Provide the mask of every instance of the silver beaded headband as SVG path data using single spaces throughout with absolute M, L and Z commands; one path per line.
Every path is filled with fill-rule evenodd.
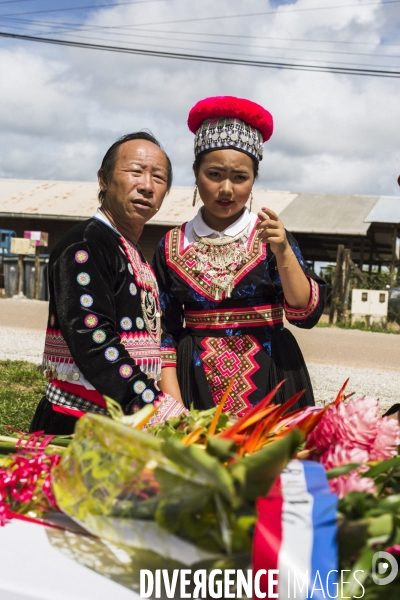
M 246 123 L 238 119 L 222 118 L 205 120 L 197 131 L 195 136 L 194 149 L 195 156 L 207 151 L 220 148 L 236 148 L 254 157 L 261 162 L 263 154 L 263 139 L 260 131 L 251 127 Z

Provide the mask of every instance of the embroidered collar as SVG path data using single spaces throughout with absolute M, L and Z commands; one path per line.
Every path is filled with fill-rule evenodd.
M 201 207 L 193 221 L 193 228 L 196 234 L 201 237 L 206 236 L 211 236 L 215 235 L 217 237 L 230 236 L 234 237 L 248 226 L 252 219 L 252 215 L 246 206 L 241 216 L 224 230 L 220 232 L 212 229 L 203 220 L 203 207 Z
M 195 242 L 194 232 L 201 237 L 207 236 L 208 237 L 216 237 L 229 236 L 233 237 L 245 229 L 249 223 L 252 230 L 257 221 L 257 215 L 250 212 L 246 206 L 243 214 L 236 221 L 221 232 L 217 232 L 206 225 L 202 216 L 202 208 L 200 208 L 195 218 L 185 224 L 184 248 Z
M 198 273 L 196 267 L 198 263 L 194 245 L 187 243 L 187 234 L 186 229 L 189 223 L 187 223 L 168 232 L 165 237 L 165 254 L 167 266 L 177 273 L 190 287 L 204 297 L 215 302 L 215 295 L 212 289 L 212 280 L 204 273 Z M 252 269 L 265 259 L 267 254 L 266 247 L 258 238 L 255 226 L 250 229 L 250 234 L 246 246 L 248 257 L 246 263 L 242 265 L 235 271 L 234 286 Z M 225 291 L 217 301 L 223 300 L 226 296 Z M 257 221 L 257 216 L 250 213 L 255 219 L 254 226 Z M 193 237 L 193 228 L 191 234 Z

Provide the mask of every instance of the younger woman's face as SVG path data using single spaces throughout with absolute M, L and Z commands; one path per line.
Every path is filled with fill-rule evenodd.
M 222 230 L 238 219 L 250 195 L 254 181 L 254 172 L 252 159 L 242 152 L 231 149 L 224 149 L 210 152 L 204 155 L 196 176 L 198 191 L 205 208 L 203 215 L 205 222 L 211 227 L 218 230 Z

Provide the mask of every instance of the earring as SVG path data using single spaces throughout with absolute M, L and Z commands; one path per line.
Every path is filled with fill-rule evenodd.
M 250 212 L 252 211 L 253 195 L 252 191 L 251 189 L 250 199 L 250 203 L 249 208 Z
M 192 206 L 194 207 L 196 203 L 197 195 L 197 184 L 194 190 Z

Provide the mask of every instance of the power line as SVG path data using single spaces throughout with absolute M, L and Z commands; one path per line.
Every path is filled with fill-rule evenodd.
M 365 56 L 377 58 L 395 59 L 400 57 L 396 55 L 355 52 L 331 50 L 327 50 L 274 46 L 269 46 L 251 45 L 226 42 L 219 42 L 207 40 L 173 40 L 168 37 L 162 37 L 158 36 L 154 39 L 161 40 L 172 41 L 180 43 L 184 42 L 206 44 L 211 45 L 243 47 L 251 49 L 286 50 L 304 53 L 309 52 L 323 54 L 338 54 L 346 56 Z M 77 36 L 97 41 L 100 38 L 92 37 L 80 36 L 80 32 L 97 32 L 96 26 L 92 27 L 74 27 L 75 23 L 66 23 L 62 24 L 45 21 L 37 21 L 18 19 L 10 19 L 13 21 L 41 26 L 51 26 L 53 29 L 58 27 L 60 30 L 51 32 L 57 35 L 64 33 L 74 32 Z M 113 33 L 123 38 L 151 38 L 154 36 L 138 35 L 138 32 L 172 33 L 177 34 L 192 35 L 193 32 L 164 32 L 163 30 L 141 29 L 131 33 L 126 32 L 113 31 Z M 307 40 L 292 38 L 282 38 L 254 37 L 254 39 L 262 39 L 296 41 L 305 42 L 315 40 Z M 202 34 L 198 33 L 193 35 L 213 35 L 217 37 L 233 37 L 253 39 L 253 36 L 242 36 L 215 34 Z M 17 27 L 12 24 L 11 29 L 26 29 L 23 27 Z M 116 42 L 121 41 L 108 38 L 107 42 Z M 103 32 L 108 36 L 112 32 Z M 64 28 L 68 25 L 73 28 Z M 392 44 L 395 48 L 400 46 Z M 190 50 L 192 48 L 180 48 Z M 322 43 L 322 40 L 318 42 Z
M 347 52 L 342 51 L 299 48 L 277 46 L 262 46 L 222 42 L 199 41 L 183 40 L 174 40 L 167 37 L 141 35 L 134 34 L 135 39 L 153 39 L 154 41 L 163 40 L 178 43 L 191 43 L 230 46 L 237 48 L 241 48 L 280 51 L 280 50 L 304 53 L 333 54 L 348 56 L 363 56 L 376 58 L 393 59 L 400 58 L 400 55 L 376 54 L 367 53 Z M 79 35 L 85 29 L 63 29 L 63 31 L 54 31 L 53 34 L 58 35 L 73 31 L 77 38 L 99 41 L 99 37 Z M 120 42 L 121 40 L 107 38 L 107 40 L 102 39 L 101 41 L 114 42 Z M 243 55 L 243 53 L 230 52 L 223 50 L 224 54 L 230 54 Z M 161 47 L 154 44 L 140 44 L 149 47 Z M 120 34 L 124 37 L 133 38 L 132 34 L 124 34 Z M 193 50 L 193 48 L 182 48 L 181 46 L 180 50 Z M 12 26 L 13 29 L 25 29 L 22 27 Z M 245 53 L 249 56 L 252 56 L 251 53 Z M 342 61 L 342 64 L 349 64 L 347 63 Z M 286 60 L 283 58 L 279 57 L 279 59 Z M 382 66 L 380 65 L 372 65 L 375 66 Z
M 326 10 L 355 7 L 361 7 L 373 5 L 379 5 L 399 3 L 400 0 L 382 0 L 377 2 L 376 1 L 370 2 L 344 5 L 326 6 L 287 9 L 283 11 L 273 10 L 254 13 L 250 13 L 197 18 L 152 23 L 145 23 L 134 25 L 124 26 L 127 27 L 135 27 L 143 25 L 158 25 L 179 23 L 216 20 L 260 16 L 271 14 L 276 14 L 283 15 L 294 12 L 307 12 L 317 10 Z M 68 8 L 60 9 L 50 9 L 43 11 L 35 11 L 19 13 L 15 13 L 0 15 L 0 17 L 17 16 L 32 14 L 39 14 L 53 12 L 72 10 L 81 10 L 89 8 L 114 8 L 126 4 L 130 4 L 165 1 L 167 0 L 132 0 L 132 1 L 106 5 L 93 5 L 85 7 Z
M 154 36 L 121 33 L 122 36 L 130 38 L 134 37 L 135 39 L 139 38 L 161 40 L 178 42 L 204 44 L 223 46 L 234 46 L 235 48 L 242 47 L 251 49 L 286 50 L 300 52 L 309 52 L 321 54 L 337 54 L 349 56 L 365 56 L 379 58 L 400 58 L 400 55 L 394 55 L 353 52 L 333 50 L 310 49 L 302 48 L 297 48 L 277 46 L 265 46 L 222 42 L 197 40 L 174 40 L 168 37 L 163 37 L 157 36 L 155 39 Z M 70 29 L 60 32 L 56 31 L 55 34 L 70 32 L 72 31 L 81 33 L 85 29 Z M 107 42 L 118 42 L 119 40 L 108 39 Z M 99 39 L 94 37 L 85 39 Z
M 379 5 L 399 3 L 400 0 L 383 0 L 379 2 L 369 2 L 361 4 L 338 5 L 334 6 L 312 7 L 308 8 L 288 9 L 282 12 L 274 11 L 270 11 L 233 15 L 228 15 L 209 17 L 195 18 L 180 20 L 175 20 L 159 22 L 140 23 L 138 24 L 123 26 L 118 26 L 119 29 L 129 29 L 139 27 L 143 25 L 159 25 L 191 22 L 223 20 L 246 17 L 261 16 L 271 14 L 278 15 L 285 15 L 294 12 L 303 12 L 317 10 L 327 10 L 340 8 L 361 7 L 373 5 Z M 108 27 L 102 27 L 102 29 L 108 29 L 115 28 L 115 26 Z
M 164 2 L 169 0 L 130 0 L 132 1 L 119 2 L 115 4 L 103 5 L 98 4 L 85 6 L 75 7 L 69 7 L 53 9 L 15 13 L 0 15 L 0 17 L 15 16 L 36 14 L 40 14 L 54 12 L 63 12 L 70 11 L 85 10 L 93 8 L 114 8 L 122 5 L 141 4 L 146 4 L 163 1 Z M 15 0 L 18 1 L 24 1 L 22 0 Z
M 236 38 L 259 40 L 294 41 L 309 43 L 353 44 L 360 45 L 377 45 L 373 42 L 367 42 L 347 40 L 321 40 L 298 38 L 280 38 L 265 36 L 260 36 L 231 34 L 200 32 L 190 32 L 153 29 L 141 29 L 140 31 L 159 33 L 168 33 L 181 35 L 202 36 L 224 38 Z M 0 15 L 0 18 L 6 18 L 11 21 L 24 23 L 63 28 L 66 27 L 72 27 L 76 28 L 77 23 L 57 23 L 46 21 L 41 21 L 22 19 L 10 19 L 5 15 Z M 141 25 L 135 25 L 123 26 L 119 25 L 115 26 L 103 26 L 95 25 L 91 26 L 85 25 L 84 27 L 80 27 L 79 31 L 102 31 L 106 29 L 123 29 L 133 27 L 135 28 Z M 368 4 L 346 5 L 341 5 L 341 7 L 375 5 L 396 3 L 400 2 L 400 0 L 391 0 L 380 2 L 372 2 Z M 100 8 L 109 7 L 115 7 L 124 4 L 141 3 L 137 1 L 110 5 L 94 5 Z M 400 47 L 400 45 L 379 41 L 378 44 L 387 46 Z M 307 9 L 297 9 L 300 10 L 314 10 L 339 7 L 316 7 Z M 122 30 L 120 34 L 117 30 L 117 35 L 126 35 Z M 211 17 L 214 19 L 227 18 L 229 17 Z M 15 13 L 17 15 L 30 14 L 32 13 Z M 148 3 L 150 0 L 140 0 L 144 3 Z M 31 0 L 13 0 L 16 1 L 33 1 Z M 252 16 L 250 15 L 235 15 L 238 16 Z M 270 12 L 277 14 L 275 10 Z M 156 1 L 167 1 L 165 0 L 153 0 Z M 66 32 L 71 31 L 67 28 Z M 55 9 L 59 11 L 64 9 Z M 175 23 L 173 21 L 168 23 Z
M 365 67 L 377 68 L 378 67 L 386 68 L 389 66 L 377 64 L 371 65 L 359 64 L 346 61 L 332 61 L 324 60 L 322 61 L 314 59 L 314 63 L 321 63 L 324 65 L 332 65 L 336 66 L 340 65 L 344 65 L 358 68 Z M 141 50 L 143 47 L 150 48 L 164 48 L 165 51 L 170 50 L 194 50 L 191 48 L 183 47 L 173 48 L 169 46 L 166 47 L 161 44 L 151 44 L 141 43 Z M 249 57 L 254 60 L 258 57 L 253 54 L 240 52 L 232 52 L 224 51 L 224 57 L 219 58 L 223 58 L 227 55 L 232 55 L 244 57 Z M 287 56 L 283 57 L 279 56 L 274 56 L 274 60 L 288 60 L 301 61 L 301 59 L 297 57 Z M 98 41 L 99 38 L 90 36 L 83 36 L 75 35 L 77 38 L 87 40 L 93 40 Z M 108 39 L 107 42 L 114 42 L 119 40 Z M 303 60 L 309 61 L 311 59 L 303 58 Z M 379 59 L 379 56 L 375 57 Z
M 209 36 L 221 38 L 235 38 L 261 40 L 284 41 L 307 43 L 352 44 L 385 46 L 400 47 L 400 44 L 391 44 L 380 41 L 376 43 L 370 42 L 366 42 L 327 40 L 318 40 L 298 38 L 281 38 L 262 36 L 254 36 L 230 34 L 220 34 L 174 31 L 168 31 L 153 29 L 140 29 L 130 33 L 122 31 L 113 31 L 113 33 L 124 38 L 137 37 L 147 38 L 153 36 L 147 36 L 143 35 L 137 36 L 137 32 L 147 32 L 196 36 Z M 382 54 L 381 55 L 365 53 L 349 52 L 330 50 L 315 50 L 303 48 L 290 48 L 271 46 L 250 46 L 241 44 L 226 42 L 215 42 L 208 40 L 199 40 L 199 43 L 214 45 L 239 46 L 243 46 L 251 48 L 292 50 L 303 52 L 316 52 L 321 53 L 380 57 L 387 58 L 398 58 L 398 56 Z M 23 19 L 6 19 L 10 21 L 32 25 L 47 27 L 57 28 L 62 31 L 52 31 L 56 34 L 74 32 L 95 32 L 105 29 L 101 26 L 87 26 L 77 28 L 77 23 L 56 23 L 48 21 L 42 21 Z M 10 27 L 14 29 L 25 29 L 22 27 L 18 27 L 11 25 Z M 193 43 L 198 43 L 194 40 L 181 40 Z M 158 36 L 157 39 L 171 40 L 170 39 Z M 114 29 L 121 29 L 117 25 Z M 29 1 L 27 0 L 17 0 L 20 1 Z M 106 30 L 105 34 L 109 34 Z
M 161 51 L 146 50 L 137 48 L 130 48 L 86 43 L 67 40 L 59 40 L 51 38 L 45 38 L 4 32 L 0 32 L 0 37 L 10 38 L 72 47 L 139 55 L 192 61 L 255 67 L 284 69 L 352 75 L 368 76 L 392 78 L 400 78 L 400 71 L 396 71 L 371 69 L 344 67 L 333 67 L 318 65 L 313 65 L 289 63 L 283 63 L 271 61 L 262 61 L 227 58 Z
M 159 33 L 167 33 L 196 36 L 208 36 L 221 38 L 223 37 L 259 40 L 293 41 L 303 42 L 318 43 L 348 44 L 369 45 L 376 45 L 376 42 L 367 42 L 344 40 L 321 40 L 298 38 L 283 38 L 247 35 L 229 34 L 201 32 L 195 32 L 169 31 L 153 29 L 143 29 L 139 31 Z M 400 44 L 392 44 L 379 41 L 379 45 L 400 47 Z M 96 29 L 96 26 L 92 26 L 92 29 Z M 65 24 L 69 26 L 73 24 Z

